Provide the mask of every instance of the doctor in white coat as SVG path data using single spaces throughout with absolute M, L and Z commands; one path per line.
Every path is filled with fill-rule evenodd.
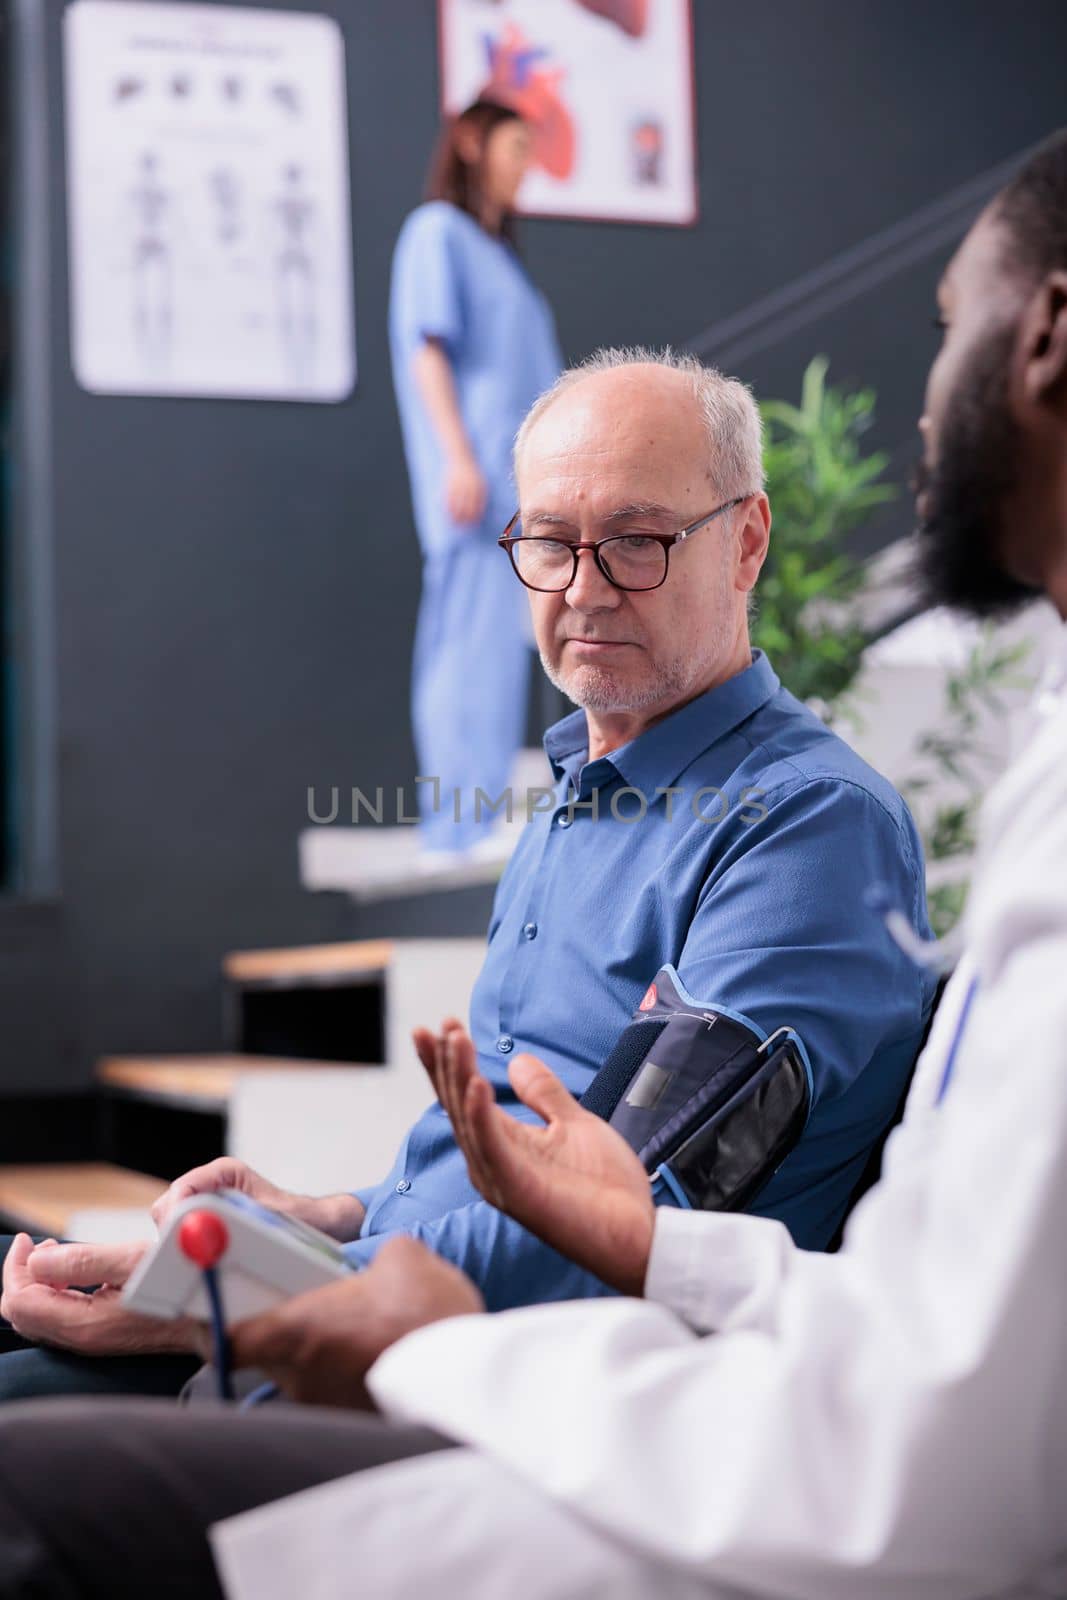
M 425 1049 L 477 1183 L 493 1201 L 624 1291 L 627 1297 L 488 1315 L 450 1315 L 398 1341 L 371 1366 L 366 1385 L 385 1417 L 426 1423 L 468 1446 L 363 1472 L 217 1526 L 216 1562 L 232 1600 L 344 1600 L 429 1593 L 468 1600 L 759 1596 L 814 1600 L 966 1600 L 1067 1595 L 1067 634 L 1037 701 L 1032 742 L 987 800 L 964 956 L 948 987 L 879 1183 L 857 1207 L 836 1257 L 798 1251 L 781 1225 L 746 1216 L 653 1209 L 640 1163 L 607 1126 L 581 1110 L 539 1062 L 515 1062 L 516 1088 L 546 1119 L 540 1130 L 497 1112 L 458 1023 Z M 920 545 L 931 598 L 988 616 L 1043 591 L 1067 619 L 1067 136 L 1036 155 L 972 228 L 939 286 L 945 338 L 926 391 Z

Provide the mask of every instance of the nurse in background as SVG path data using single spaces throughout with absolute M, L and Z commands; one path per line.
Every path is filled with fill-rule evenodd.
M 505 788 L 525 729 L 531 651 L 522 593 L 495 541 L 515 511 L 510 452 L 516 430 L 534 399 L 556 379 L 562 364 L 550 308 L 523 268 L 513 243 L 514 204 L 531 158 L 532 131 L 516 111 L 501 104 L 479 100 L 444 127 L 431 171 L 427 201 L 406 218 L 393 259 L 389 324 L 393 374 L 425 571 L 415 644 L 412 708 L 419 775 L 440 783 L 419 785 L 423 856 L 492 852 L 492 813 L 484 801 L 477 819 L 474 796 L 479 788 L 494 801 Z

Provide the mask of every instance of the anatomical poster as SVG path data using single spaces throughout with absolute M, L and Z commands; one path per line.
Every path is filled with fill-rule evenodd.
M 534 160 L 520 194 L 521 209 L 526 213 L 651 223 L 690 224 L 697 214 L 691 0 L 439 0 L 442 94 L 445 110 L 457 112 L 480 95 L 516 106 L 534 129 Z
M 325 16 L 218 4 L 147 3 L 143 0 L 73 0 L 64 17 L 72 356 L 77 381 L 97 393 L 340 401 L 352 391 L 356 369 L 344 42 L 336 21 Z

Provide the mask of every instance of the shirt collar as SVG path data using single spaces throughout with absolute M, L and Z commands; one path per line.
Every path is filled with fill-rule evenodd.
M 657 786 L 667 787 L 702 753 L 768 702 L 781 686 L 768 658 L 757 649 L 749 667 L 663 718 L 632 740 L 582 769 L 588 753 L 588 730 L 585 710 L 578 709 L 548 729 L 542 741 L 557 780 L 566 774 L 577 786 L 581 771 L 582 787 L 596 788 L 617 774 L 630 786 L 651 795 Z

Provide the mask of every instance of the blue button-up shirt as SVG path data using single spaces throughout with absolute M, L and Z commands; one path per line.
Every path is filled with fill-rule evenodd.
M 485 962 L 472 994 L 470 1024 L 482 1069 L 510 1113 L 536 1121 L 514 1097 L 506 1073 L 515 1051 L 544 1058 L 575 1095 L 581 1095 L 610 1052 L 659 967 L 672 963 L 689 993 L 704 1006 L 742 1014 L 766 1034 L 788 1023 L 801 1035 L 813 1073 L 813 1109 L 804 1135 L 750 1209 L 783 1221 L 803 1248 L 823 1249 L 839 1227 L 871 1146 L 892 1117 L 906 1086 L 932 1001 L 934 980 L 903 956 L 864 901 L 869 885 L 881 884 L 922 936 L 927 934 L 922 851 L 912 820 L 898 793 L 781 686 L 767 659 L 758 652 L 748 669 L 679 709 L 607 756 L 589 762 L 586 715 L 580 710 L 550 728 L 544 740 L 556 779 L 554 803 L 525 827 L 496 894 Z M 389 1232 L 411 1232 L 465 1269 L 481 1286 L 491 1308 L 606 1292 L 598 1283 L 476 1196 L 444 1112 L 435 1105 L 412 1127 L 385 1182 L 361 1195 L 368 1208 L 361 1238 L 346 1249 L 354 1261 L 366 1261 Z

